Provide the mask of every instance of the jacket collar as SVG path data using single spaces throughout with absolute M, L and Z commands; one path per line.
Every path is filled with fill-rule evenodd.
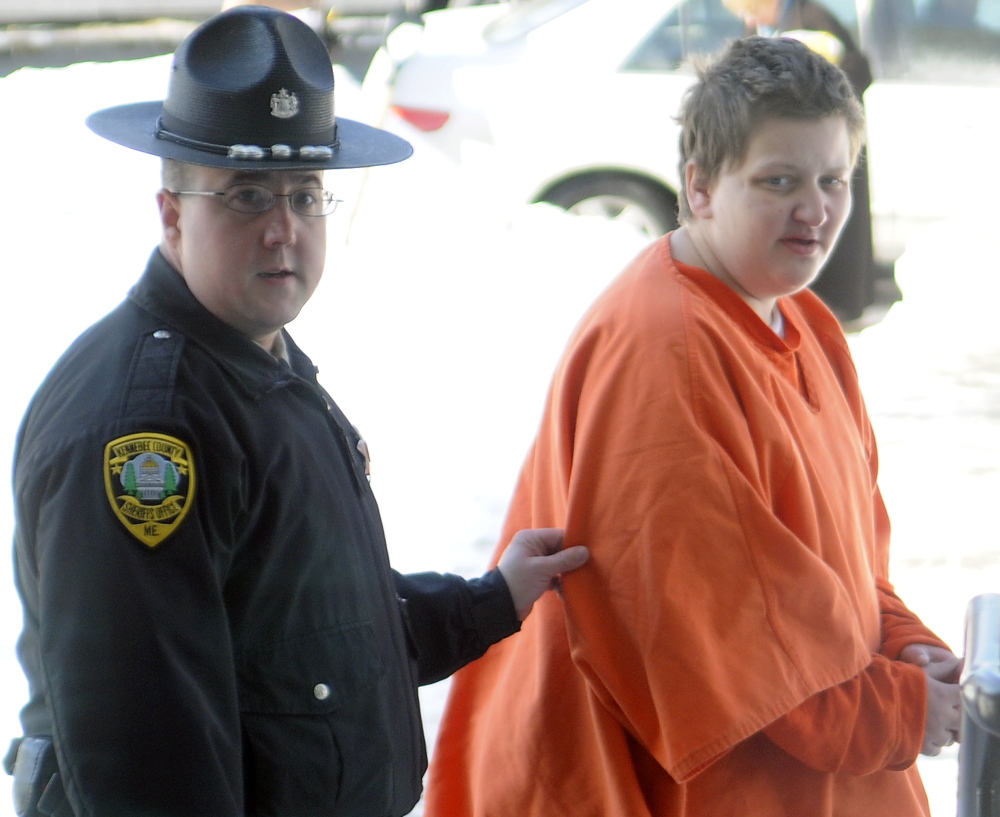
M 153 252 L 143 275 L 128 295 L 131 301 L 198 346 L 224 369 L 251 395 L 257 397 L 275 388 L 283 387 L 299 377 L 315 384 L 316 368 L 309 359 L 294 343 L 286 331 L 281 330 L 291 364 L 276 358 L 250 339 L 209 312 L 194 296 L 179 273 L 158 250 Z

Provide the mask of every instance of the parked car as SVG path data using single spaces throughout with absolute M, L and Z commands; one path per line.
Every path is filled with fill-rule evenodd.
M 693 74 L 686 62 L 690 56 L 714 52 L 743 31 L 742 23 L 717 0 L 522 0 L 518 2 L 437 11 L 423 15 L 422 30 L 395 30 L 372 62 L 363 88 L 366 94 L 388 93 L 390 109 L 384 125 L 406 135 L 414 129 L 477 180 L 511 203 L 550 202 L 572 211 L 628 220 L 653 237 L 676 226 L 676 193 L 679 184 L 676 110 Z M 997 189 L 1000 176 L 992 157 L 1000 122 L 1000 0 L 828 0 L 824 3 L 854 34 L 872 64 L 875 80 L 865 97 L 868 120 L 868 153 L 876 264 L 891 271 L 909 236 L 928 223 L 954 214 Z M 965 7 L 957 10 L 948 18 L 946 3 Z

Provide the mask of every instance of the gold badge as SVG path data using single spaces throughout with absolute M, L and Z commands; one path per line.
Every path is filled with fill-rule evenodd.
M 176 438 L 156 433 L 140 433 L 119 438 L 107 444 L 104 459 L 104 476 L 107 495 L 115 514 L 129 532 L 150 548 L 156 547 L 178 527 L 187 514 L 194 499 L 195 473 L 190 447 Z

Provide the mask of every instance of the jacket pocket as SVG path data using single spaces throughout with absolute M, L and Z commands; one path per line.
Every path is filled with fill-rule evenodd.
M 392 803 L 393 767 L 390 737 L 390 704 L 387 699 L 384 667 L 370 625 L 361 624 L 318 633 L 244 656 L 239 663 L 240 700 L 243 729 L 245 785 L 248 815 L 291 817 L 325 817 L 350 814 L 388 814 Z

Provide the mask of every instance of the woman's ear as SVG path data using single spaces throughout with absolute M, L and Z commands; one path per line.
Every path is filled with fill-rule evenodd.
M 697 218 L 711 218 L 711 181 L 696 162 L 692 159 L 685 164 L 685 192 L 689 207 L 693 216 Z

